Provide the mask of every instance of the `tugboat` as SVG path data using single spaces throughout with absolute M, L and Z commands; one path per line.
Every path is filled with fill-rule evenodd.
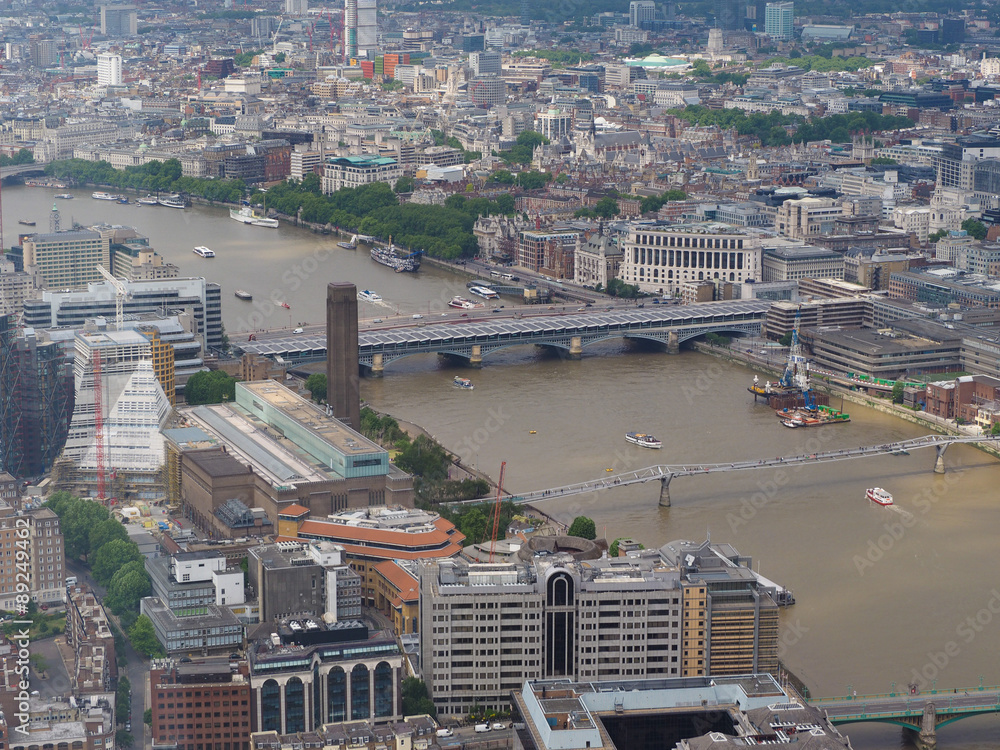
M 629 442 L 644 447 L 655 449 L 660 449 L 662 445 L 660 440 L 649 434 L 631 432 L 626 434 L 625 439 Z
M 866 492 L 866 497 L 869 501 L 874 502 L 884 507 L 893 505 L 893 498 L 891 494 L 882 488 L 875 487 L 873 488 L 868 488 Z
M 458 377 L 460 376 L 455 376 L 453 381 L 453 385 L 461 389 L 470 390 L 474 389 L 474 386 L 469 379 Z

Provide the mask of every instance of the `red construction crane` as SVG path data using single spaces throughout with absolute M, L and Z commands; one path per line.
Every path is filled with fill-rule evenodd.
M 496 498 L 493 516 L 492 534 L 491 536 L 489 562 L 493 563 L 494 561 L 499 522 L 501 513 L 501 502 L 503 482 L 506 462 L 504 461 L 501 465 L 498 482 Z
M 98 500 L 103 503 L 105 499 L 105 471 L 103 409 L 101 363 L 101 353 L 99 349 L 94 349 L 93 354 L 95 428 L 96 463 L 97 467 L 97 486 Z

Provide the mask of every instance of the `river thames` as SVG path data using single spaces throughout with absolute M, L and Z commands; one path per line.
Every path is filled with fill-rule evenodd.
M 658 507 L 658 483 L 617 488 L 587 496 L 548 501 L 539 507 L 567 523 L 578 514 L 590 516 L 609 539 L 627 535 L 652 548 L 680 538 L 729 543 L 752 559 L 764 575 L 792 589 L 798 603 L 782 611 L 781 654 L 783 662 L 818 696 L 906 691 L 909 682 L 919 682 L 925 690 L 1000 684 L 1000 586 L 998 560 L 1000 461 L 967 446 L 955 445 L 947 451 L 948 474 L 932 475 L 933 450 L 813 466 L 678 478 L 671 483 L 672 508 Z M 613 341 L 586 348 L 582 361 L 566 360 L 540 349 L 520 347 L 488 355 L 481 371 L 460 367 L 434 356 L 417 356 L 390 363 L 383 378 L 362 380 L 362 396 L 376 408 L 420 425 L 467 462 L 497 477 L 501 461 L 507 461 L 505 488 L 513 492 L 541 489 L 659 463 L 727 462 L 885 443 L 927 434 L 929 430 L 849 403 L 850 424 L 790 431 L 746 392 L 754 374 L 744 367 L 691 351 L 672 356 Z M 104 222 L 134 226 L 183 275 L 201 275 L 223 284 L 223 317 L 229 333 L 323 321 L 326 283 L 342 279 L 381 294 L 395 313 L 438 311 L 452 295 L 464 292 L 464 280 L 425 264 L 417 275 L 397 274 L 371 261 L 365 252 L 336 249 L 335 238 L 284 226 L 276 230 L 246 227 L 229 220 L 227 208 L 199 206 L 182 211 L 92 201 L 89 191 L 74 191 L 76 200 L 52 201 L 56 190 L 4 188 L 4 241 L 12 245 L 18 218 L 33 219 L 44 233 L 53 201 L 60 208 L 63 226 Z M 1000 715 L 958 721 L 939 730 L 939 746 L 951 750 L 983 750 L 1000 746 Z M 849 734 L 857 750 L 914 747 L 899 727 L 851 724 Z M 871 486 L 883 486 L 895 496 L 897 510 L 873 506 L 863 496 Z M 624 442 L 627 431 L 650 432 L 662 440 L 663 450 L 648 450 Z M 455 374 L 473 379 L 475 391 L 458 390 L 450 385 Z M 205 261 L 191 253 L 195 244 L 211 247 L 218 257 Z M 258 308 L 233 298 L 236 287 L 253 292 Z M 362 306 L 362 316 L 385 314 L 388 310 Z

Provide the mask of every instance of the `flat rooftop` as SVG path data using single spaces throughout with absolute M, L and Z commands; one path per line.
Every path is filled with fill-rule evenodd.
M 313 461 L 297 453 L 290 444 L 269 433 L 266 426 L 238 412 L 229 405 L 204 405 L 180 410 L 190 421 L 228 446 L 228 454 L 244 465 L 253 466 L 255 471 L 276 486 L 302 481 L 315 482 L 327 481 L 332 477 L 317 467 Z
M 341 423 L 310 402 L 286 388 L 277 386 L 273 381 L 257 381 L 238 384 L 237 388 L 242 388 L 251 393 L 253 397 L 266 402 L 344 454 L 353 455 L 369 453 L 383 453 L 384 449 Z

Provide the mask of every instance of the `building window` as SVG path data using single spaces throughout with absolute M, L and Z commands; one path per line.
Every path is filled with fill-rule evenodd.
M 334 667 L 327 676 L 328 722 L 341 722 L 347 720 L 346 699 L 346 675 L 342 667 Z
M 371 717 L 370 703 L 369 671 L 365 665 L 357 664 L 353 669 L 351 675 L 351 720 L 364 720 Z
M 280 696 L 281 688 L 275 680 L 269 679 L 264 684 L 261 689 L 261 731 L 274 731 L 282 733 L 281 720 L 281 703 Z

